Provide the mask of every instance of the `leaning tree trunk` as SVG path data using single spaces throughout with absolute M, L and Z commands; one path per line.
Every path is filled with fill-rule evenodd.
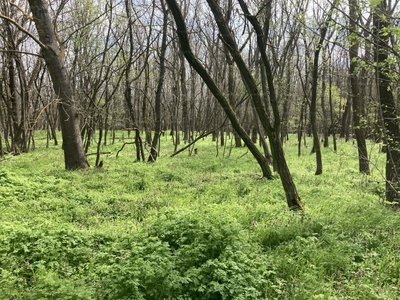
M 272 179 L 272 173 L 269 167 L 268 162 L 264 155 L 259 151 L 256 145 L 252 141 L 244 129 L 241 125 L 228 100 L 216 85 L 214 81 L 201 63 L 195 56 L 190 46 L 186 27 L 180 10 L 175 0 L 166 0 L 167 3 L 174 17 L 177 29 L 180 45 L 186 59 L 193 68 L 199 74 L 221 106 L 224 110 L 234 129 L 242 139 L 259 164 L 263 172 L 263 176 L 269 179 Z
M 375 57 L 376 61 L 376 72 L 378 88 L 382 114 L 385 139 L 387 144 L 386 173 L 386 200 L 392 202 L 400 202 L 400 196 L 399 198 L 400 188 L 400 130 L 398 122 L 397 112 L 394 98 L 390 83 L 391 79 L 388 73 L 389 66 L 388 61 L 389 36 L 385 29 L 389 27 L 387 15 L 383 15 L 387 10 L 387 6 L 386 1 L 382 1 L 379 5 L 374 15 L 375 41 L 376 53 Z
M 268 136 L 270 142 L 272 155 L 278 169 L 277 170 L 280 177 L 283 188 L 285 192 L 287 204 L 291 210 L 303 210 L 304 206 L 299 196 L 291 174 L 287 165 L 282 144 L 279 137 L 281 120 L 280 119 L 279 111 L 275 89 L 273 74 L 269 59 L 267 58 L 265 37 L 268 30 L 263 31 L 256 17 L 251 15 L 246 4 L 243 0 L 238 0 L 244 15 L 251 24 L 257 35 L 257 45 L 260 52 L 262 62 L 265 67 L 266 76 L 269 90 L 269 101 L 274 119 L 273 127 L 268 116 L 268 112 L 260 95 L 256 84 L 250 72 L 244 64 L 238 52 L 233 56 L 247 88 L 248 92 L 252 95 L 252 99 L 261 122 Z M 231 31 L 227 28 L 226 24 L 222 22 L 218 24 L 223 33 L 224 39 L 231 45 L 230 49 L 236 51 L 239 49 L 232 47 L 236 45 L 230 34 Z M 214 0 L 207 0 L 210 5 L 211 2 L 215 4 Z M 266 25 L 269 21 L 268 15 L 266 19 Z M 228 37 L 229 41 L 226 40 Z
M 350 82 L 352 95 L 353 113 L 354 130 L 357 142 L 359 163 L 359 170 L 361 173 L 368 174 L 370 173 L 368 156 L 365 135 L 365 130 L 362 123 L 363 116 L 362 113 L 362 104 L 361 93 L 357 74 L 358 62 L 357 64 L 359 43 L 357 33 L 357 20 L 358 18 L 357 13 L 358 5 L 357 0 L 349 0 L 350 18 L 350 35 L 349 39 L 351 44 L 349 49 L 350 69 L 349 67 L 350 77 Z
M 244 61 L 239 51 L 238 47 L 219 6 L 215 0 L 207 0 L 215 19 L 223 40 L 230 52 L 241 74 L 242 79 L 253 103 L 261 123 L 265 130 L 271 144 L 271 151 L 274 159 L 281 159 L 282 166 L 278 166 L 278 171 L 286 196 L 287 203 L 290 209 L 303 209 L 304 207 L 301 201 L 291 175 L 287 167 L 287 172 L 284 171 L 286 162 L 281 141 L 279 137 L 280 127 L 280 120 L 273 79 L 272 69 L 266 55 L 266 44 L 264 38 L 264 34 L 260 25 L 257 19 L 249 13 L 247 6 L 243 0 L 238 1 L 245 16 L 252 25 L 257 35 L 257 44 L 261 55 L 262 61 L 265 66 L 269 91 L 269 97 L 274 117 L 274 124 L 273 127 L 268 116 L 266 108 L 259 91 L 256 81 Z M 288 180 L 291 184 L 285 184 Z
M 47 4 L 41 0 L 28 0 L 36 27 L 39 35 L 39 39 L 41 43 L 42 53 L 52 80 L 54 90 L 58 98 L 58 108 L 62 133 L 65 164 L 65 169 L 87 168 L 88 164 L 83 146 L 80 132 L 78 112 L 74 103 L 72 86 L 66 69 L 63 62 L 60 52 L 59 47 L 50 16 L 48 12 Z

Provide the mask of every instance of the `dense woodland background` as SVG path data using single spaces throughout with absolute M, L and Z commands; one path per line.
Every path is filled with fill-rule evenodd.
M 57 131 L 62 129 L 66 168 L 87 167 L 84 153 L 74 159 L 72 152 L 87 153 L 90 145 L 97 144 L 96 166 L 101 165 L 101 146 L 111 142 L 116 130 L 125 130 L 127 136 L 133 136 L 137 161 L 155 161 L 160 150 L 159 137 L 163 134 L 172 135 L 176 151 L 203 135 L 210 134 L 224 146 L 227 134 L 234 134 L 236 147 L 246 145 L 257 160 L 265 177 L 273 178 L 268 164 L 273 162 L 273 169 L 280 174 L 289 207 L 302 207 L 283 155 L 281 144 L 287 140 L 290 133 L 297 133 L 299 157 L 308 136 L 313 136 L 312 152 L 316 153 L 316 174 L 322 174 L 323 159 L 320 147 L 331 147 L 337 152 L 336 139 L 356 138 L 359 154 L 360 172 L 370 173 L 366 140 L 383 143 L 388 162 L 386 167 L 387 197 L 389 201 L 398 201 L 399 146 L 400 130 L 397 122 L 399 98 L 399 16 L 398 1 L 365 1 L 361 0 L 333 1 L 294 0 L 290 1 L 195 1 L 94 1 L 54 0 L 47 5 L 42 1 L 4 1 L 0 4 L 1 50 L 0 119 L 0 155 L 25 153 L 35 148 L 35 130 L 47 130 L 47 144 L 58 144 Z M 251 143 L 261 143 L 263 154 L 254 148 Z
M 399 68 L 399 10 L 397 0 L 326 0 L 259 1 L 227 0 L 81 1 L 3 0 L 0 6 L 0 299 L 331 299 L 400 299 L 399 195 L 400 185 Z

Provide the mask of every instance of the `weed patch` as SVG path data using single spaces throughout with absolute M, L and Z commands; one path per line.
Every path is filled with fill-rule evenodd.
M 62 170 L 61 148 L 46 148 L 38 143 L 34 152 L 0 161 L 0 299 L 398 299 L 400 293 L 399 212 L 382 205 L 384 182 L 381 175 L 386 157 L 370 144 L 370 154 L 375 166 L 370 176 L 358 174 L 356 148 L 338 139 L 338 152 L 323 148 L 324 174 L 314 176 L 314 157 L 305 151 L 298 159 L 296 139 L 291 137 L 284 145 L 289 167 L 306 208 L 305 212 L 293 213 L 288 210 L 279 178 L 275 173 L 273 180 L 260 179 L 258 165 L 250 155 L 243 155 L 244 148 L 232 148 L 230 158 L 215 155 L 215 145 L 210 138 L 197 142 L 198 154 L 191 157 L 185 152 L 170 159 L 174 147 L 168 138 L 162 139 L 160 156 L 155 164 L 135 162 L 135 153 L 127 149 L 116 159 L 115 154 L 122 145 L 110 143 L 104 150 L 112 154 L 103 157 L 104 168 L 70 172 Z

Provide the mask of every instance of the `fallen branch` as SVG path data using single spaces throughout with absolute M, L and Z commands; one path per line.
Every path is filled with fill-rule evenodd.
M 96 153 L 92 153 L 86 154 L 86 156 L 97 155 L 97 151 Z M 100 154 L 110 154 L 113 152 L 100 152 Z
M 135 144 L 135 142 L 125 142 L 119 151 L 117 152 L 116 157 L 117 159 L 119 154 L 121 151 L 122 151 L 125 146 L 125 145 L 130 144 Z
M 182 152 L 194 144 L 199 140 L 215 132 L 215 130 L 214 130 L 204 133 L 198 137 L 190 143 L 184 147 L 172 154 L 170 157 L 173 157 L 178 154 Z

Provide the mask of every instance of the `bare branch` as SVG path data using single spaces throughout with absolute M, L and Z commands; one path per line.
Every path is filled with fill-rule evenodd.
M 0 48 L 0 53 L 16 53 L 29 55 L 38 57 L 42 58 L 42 55 L 41 54 L 37 54 L 30 52 L 23 51 L 11 50 L 1 50 Z
M 30 20 L 33 20 L 32 16 L 31 16 L 25 12 L 26 11 L 19 6 L 13 2 L 11 1 L 9 1 L 10 5 L 11 5 L 18 9 L 24 16 L 26 18 Z
M 48 48 L 41 42 L 30 32 L 23 27 L 17 22 L 13 19 L 4 15 L 0 14 L 0 18 L 5 20 L 16 26 L 17 28 L 32 38 L 41 48 L 46 49 Z

